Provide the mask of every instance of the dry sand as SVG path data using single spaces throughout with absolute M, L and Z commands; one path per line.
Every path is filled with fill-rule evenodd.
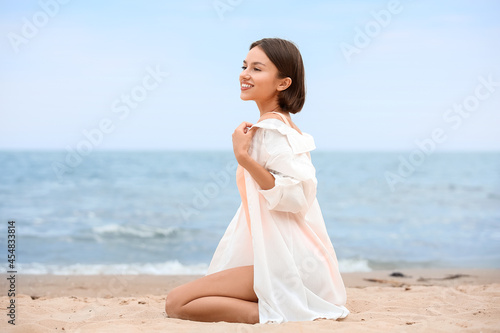
M 16 282 L 16 326 L 8 325 L 6 315 L 9 299 L 6 295 L 8 288 L 6 276 L 2 275 L 0 305 L 4 312 L 0 324 L 0 332 L 185 332 L 234 332 L 238 333 L 269 332 L 384 332 L 500 332 L 500 270 L 445 269 L 441 270 L 405 270 L 399 271 L 410 277 L 390 277 L 391 271 L 377 271 L 365 273 L 349 273 L 343 274 L 348 294 L 347 308 L 352 312 L 347 318 L 339 321 L 323 320 L 308 322 L 290 322 L 282 324 L 260 324 L 252 325 L 221 322 L 217 323 L 206 323 L 167 318 L 164 311 L 165 296 L 173 287 L 195 279 L 200 276 L 158 276 L 136 275 L 114 276 L 103 275 L 97 276 L 18 275 Z

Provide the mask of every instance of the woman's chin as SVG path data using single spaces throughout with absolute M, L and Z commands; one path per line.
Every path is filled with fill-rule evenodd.
M 240 95 L 240 99 L 245 101 L 252 100 L 252 98 L 244 93 L 242 92 Z

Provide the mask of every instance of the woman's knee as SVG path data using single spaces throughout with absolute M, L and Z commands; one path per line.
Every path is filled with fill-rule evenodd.
M 180 295 L 178 286 L 177 288 L 172 289 L 167 295 L 165 303 L 165 309 L 166 313 L 169 318 L 179 318 L 180 314 L 180 310 L 183 304 Z

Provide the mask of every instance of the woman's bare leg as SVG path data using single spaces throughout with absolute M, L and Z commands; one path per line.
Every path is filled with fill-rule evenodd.
M 246 323 L 254 324 L 259 322 L 258 311 L 258 299 L 253 289 L 253 265 L 233 268 L 209 275 L 175 288 L 167 295 L 166 306 L 166 311 L 169 317 L 199 321 L 212 322 L 220 321 Z

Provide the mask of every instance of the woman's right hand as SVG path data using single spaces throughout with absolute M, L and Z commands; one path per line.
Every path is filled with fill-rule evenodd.
M 250 128 L 254 124 L 247 122 L 242 122 L 235 130 L 232 136 L 233 148 L 234 154 L 239 164 L 243 166 L 245 163 L 247 158 L 249 157 L 248 152 L 253 137 L 257 129 L 255 128 Z

